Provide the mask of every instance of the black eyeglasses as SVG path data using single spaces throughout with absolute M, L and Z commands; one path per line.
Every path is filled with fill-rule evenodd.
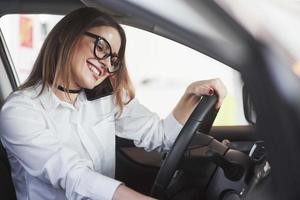
M 112 50 L 110 45 L 108 41 L 104 38 L 95 34 L 88 32 L 84 32 L 85 35 L 95 39 L 94 46 L 94 55 L 97 59 L 102 60 L 106 59 L 106 58 L 110 57 L 110 60 L 111 64 L 107 69 L 109 73 L 114 73 L 120 69 L 121 67 L 121 61 L 115 53 L 112 53 Z

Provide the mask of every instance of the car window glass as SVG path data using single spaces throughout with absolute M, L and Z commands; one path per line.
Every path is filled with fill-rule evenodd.
M 39 51 L 42 44 L 45 38 L 48 33 L 52 28 L 63 16 L 57 15 L 16 15 L 6 15 L 1 18 L 0 22 L 0 26 L 4 36 L 5 40 L 10 52 L 9 52 L 16 70 L 19 81 L 22 82 L 26 79 L 31 70 L 33 64 Z
M 157 113 L 162 117 L 167 116 L 172 110 L 189 84 L 194 81 L 219 77 L 225 84 L 228 90 L 228 94 L 220 110 L 214 125 L 241 125 L 248 124 L 244 117 L 242 102 L 242 81 L 238 72 L 225 65 L 190 48 L 167 39 L 145 31 L 123 25 L 125 30 L 128 42 L 127 43 L 126 56 L 128 69 L 136 89 L 136 94 L 140 102 L 153 111 Z M 35 59 L 46 36 L 52 28 L 62 17 L 58 15 L 8 15 L 1 18 L 0 25 L 10 52 L 20 84 L 25 80 L 30 72 Z

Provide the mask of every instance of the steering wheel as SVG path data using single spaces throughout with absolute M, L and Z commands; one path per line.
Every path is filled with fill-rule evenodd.
M 216 116 L 218 112 L 218 110 L 214 108 L 217 101 L 217 95 L 211 96 L 203 96 L 194 110 L 186 122 L 175 141 L 172 148 L 169 152 L 162 164 L 157 175 L 151 190 L 151 196 L 157 198 L 161 198 L 165 190 L 168 186 L 175 172 L 178 167 L 180 162 L 194 135 L 197 132 L 208 134 L 211 128 Z

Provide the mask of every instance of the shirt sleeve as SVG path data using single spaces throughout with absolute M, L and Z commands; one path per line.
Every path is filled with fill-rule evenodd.
M 121 182 L 105 176 L 98 173 L 93 170 L 93 165 L 91 161 L 80 157 L 77 152 L 63 145 L 51 130 L 47 126 L 46 120 L 41 111 L 34 104 L 32 99 L 20 98 L 14 98 L 5 103 L 0 113 L 0 120 L 1 140 L 4 146 L 18 161 L 27 172 L 31 175 L 38 178 L 43 181 L 52 185 L 53 187 L 63 189 L 68 199 L 82 199 L 83 197 L 91 199 L 103 199 L 108 200 L 112 199 L 114 192 Z
M 121 137 L 133 140 L 136 146 L 146 148 L 144 149 L 148 151 L 155 150 L 169 150 L 172 146 L 181 129 L 182 129 L 182 125 L 175 119 L 172 113 L 168 115 L 165 119 L 160 119 L 158 115 L 150 111 L 145 107 L 139 103 L 137 99 L 133 99 L 124 107 L 123 111 L 119 117 L 116 117 L 116 134 Z

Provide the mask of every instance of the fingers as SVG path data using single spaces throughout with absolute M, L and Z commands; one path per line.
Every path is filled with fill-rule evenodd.
M 218 78 L 217 79 L 213 79 L 212 82 L 212 87 L 215 89 L 216 93 L 217 97 L 218 95 L 218 100 L 216 104 L 216 109 L 219 109 L 221 107 L 222 103 L 225 98 L 227 94 L 227 90 L 225 86 L 222 81 Z
M 209 95 L 213 95 L 214 93 L 214 91 L 212 87 L 210 87 L 202 81 L 197 81 L 199 82 L 195 82 L 191 84 L 188 88 L 189 93 L 190 93 L 197 96 Z
M 218 78 L 214 79 L 206 80 L 202 81 L 198 81 L 194 82 L 188 87 L 187 92 L 199 96 L 207 95 L 210 96 L 214 94 L 215 94 L 218 96 L 218 100 L 216 104 L 216 109 L 219 109 L 222 104 L 223 101 L 227 94 L 227 91 L 225 86 L 222 81 Z

